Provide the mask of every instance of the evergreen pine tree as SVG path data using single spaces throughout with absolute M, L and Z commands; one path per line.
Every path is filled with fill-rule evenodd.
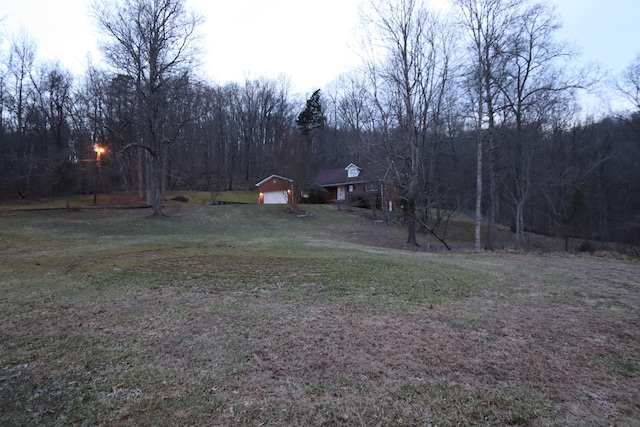
M 296 120 L 296 124 L 301 133 L 306 136 L 310 135 L 312 131 L 323 128 L 326 121 L 321 103 L 320 94 L 320 89 L 317 89 L 307 101 L 305 109 L 301 112 Z

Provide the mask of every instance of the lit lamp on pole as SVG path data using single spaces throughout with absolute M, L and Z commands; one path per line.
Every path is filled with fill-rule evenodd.
M 98 144 L 94 144 L 94 150 L 96 158 L 95 162 L 96 164 L 95 170 L 94 185 L 94 189 L 93 204 L 96 205 L 97 203 L 97 192 L 99 172 L 99 164 L 101 157 L 106 151 L 105 147 Z
M 94 150 L 96 154 L 96 162 L 99 162 L 100 160 L 101 155 L 105 153 L 106 149 L 98 144 L 95 144 L 94 146 Z

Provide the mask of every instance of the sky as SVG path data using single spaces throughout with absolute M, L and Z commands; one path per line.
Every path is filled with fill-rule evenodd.
M 287 76 L 290 80 L 294 91 L 309 94 L 315 89 L 324 87 L 342 73 L 361 62 L 355 50 L 355 32 L 358 22 L 358 5 L 364 0 L 188 0 L 188 5 L 204 15 L 205 65 L 204 74 L 214 82 L 243 81 L 247 78 Z M 73 72 L 83 74 L 90 57 L 95 64 L 102 60 L 96 46 L 97 32 L 88 14 L 90 0 L 0 0 L 0 29 L 5 41 L 22 30 L 37 41 L 38 58 L 42 60 L 58 60 Z M 599 63 L 602 68 L 616 74 L 622 71 L 640 52 L 640 25 L 636 24 L 640 13 L 640 0 L 548 0 L 556 6 L 564 25 L 558 37 L 576 45 L 582 52 L 582 64 Z

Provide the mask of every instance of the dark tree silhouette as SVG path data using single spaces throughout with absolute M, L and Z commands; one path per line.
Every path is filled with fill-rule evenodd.
M 306 108 L 301 112 L 296 120 L 296 124 L 299 130 L 303 135 L 308 136 L 315 130 L 324 128 L 326 121 L 320 97 L 320 89 L 317 89 L 306 102 Z

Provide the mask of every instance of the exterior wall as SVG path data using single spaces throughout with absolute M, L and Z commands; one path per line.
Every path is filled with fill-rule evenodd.
M 392 183 L 381 183 L 377 184 L 378 188 L 376 191 L 367 191 L 368 186 L 367 183 L 355 183 L 353 184 L 348 184 L 339 186 L 325 187 L 329 191 L 329 196 L 327 200 L 328 203 L 345 200 L 349 197 L 349 194 L 354 193 L 377 194 L 379 198 L 380 209 L 387 211 L 393 211 L 395 208 L 394 196 L 395 198 L 395 188 Z M 340 188 L 346 198 L 338 200 L 338 188 Z M 353 185 L 353 191 L 349 192 L 349 185 Z
M 264 193 L 277 191 L 284 192 L 291 188 L 290 182 L 274 177 L 263 183 L 259 187 L 259 191 Z
M 365 192 L 365 184 L 363 183 L 355 183 L 357 184 L 353 184 L 353 192 Z
M 365 183 L 355 183 L 353 184 L 349 184 L 337 186 L 329 187 L 324 187 L 328 190 L 329 194 L 327 201 L 331 202 L 338 200 L 346 200 L 349 196 L 350 193 L 365 192 Z M 339 192 L 341 192 L 343 197 L 339 199 Z M 352 191 L 349 191 L 351 187 L 352 187 Z

